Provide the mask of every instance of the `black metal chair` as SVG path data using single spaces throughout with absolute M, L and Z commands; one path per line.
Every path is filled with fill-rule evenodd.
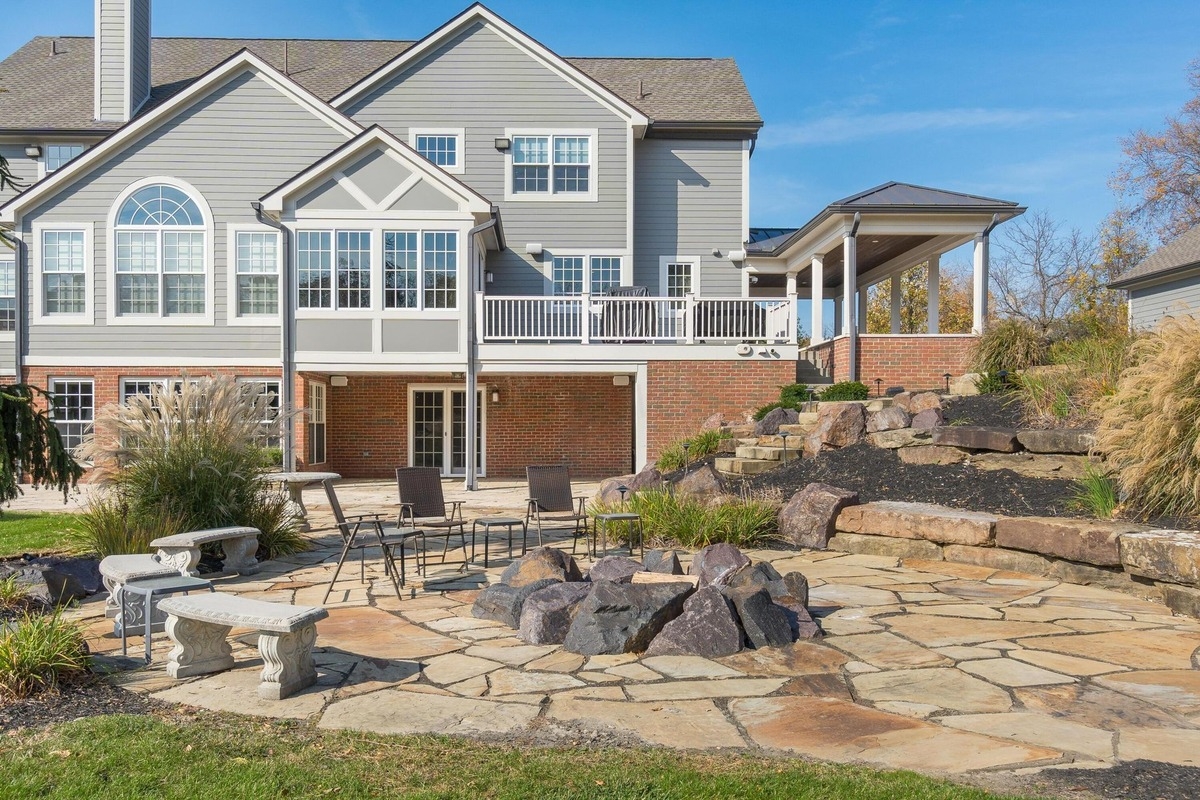
M 336 568 L 322 603 L 327 601 L 349 552 L 354 549 L 360 551 L 360 580 L 365 581 L 365 550 L 374 547 L 381 548 L 386 573 L 393 584 L 399 600 L 406 570 L 405 543 L 414 542 L 422 536 L 417 529 L 399 527 L 383 522 L 383 514 L 345 515 L 336 495 L 331 478 L 322 482 L 334 516 L 336 526 L 344 542 Z M 394 555 L 395 549 L 400 551 L 400 565 L 397 570 Z
M 411 527 L 418 530 L 422 538 L 422 568 L 427 567 L 428 559 L 424 544 L 430 536 L 444 538 L 444 544 L 441 563 L 446 563 L 449 540 L 457 531 L 464 551 L 464 565 L 467 561 L 465 527 L 462 511 L 463 501 L 452 501 L 447 503 L 444 499 L 440 473 L 436 467 L 401 467 L 396 469 L 397 484 L 401 508 L 398 523 L 402 529 Z
M 566 465 L 538 465 L 526 467 L 529 496 L 527 503 L 526 525 L 532 520 L 537 528 L 539 546 L 543 544 L 542 535 L 543 523 L 555 523 L 550 527 L 563 528 L 563 523 L 569 523 L 573 531 L 572 554 L 576 552 L 578 540 L 581 536 L 586 540 L 588 535 L 588 517 L 585 497 L 572 495 L 569 471 Z

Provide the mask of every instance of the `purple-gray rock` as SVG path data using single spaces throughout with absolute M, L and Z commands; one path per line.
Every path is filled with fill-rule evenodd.
M 1080 429 L 1060 429 L 1042 430 L 1020 430 L 1017 434 L 1018 442 L 1028 451 L 1037 453 L 1087 454 L 1095 444 L 1095 431 Z
M 485 588 L 477 597 L 472 610 L 472 615 L 477 618 L 497 621 L 515 629 L 520 627 L 523 605 L 527 598 L 536 592 L 560 582 L 553 579 L 544 579 L 520 586 L 512 586 L 501 583 Z
M 522 586 L 545 579 L 549 579 L 566 582 L 583 580 L 580 570 L 573 557 L 559 549 L 550 547 L 540 547 L 530 551 L 523 557 L 511 563 L 501 575 L 501 583 L 516 587 Z
M 791 629 L 791 633 L 794 640 L 807 640 L 821 637 L 823 633 L 819 626 L 813 619 L 806 608 L 804 603 L 799 602 L 795 597 L 782 596 L 774 598 L 776 605 L 783 609 Z
M 779 512 L 777 525 L 780 536 L 794 546 L 815 549 L 825 549 L 830 538 L 835 535 L 835 525 L 838 515 L 845 507 L 858 504 L 859 498 L 857 493 L 821 483 L 811 483 L 792 496 Z
M 743 647 L 744 635 L 732 603 L 715 587 L 709 586 L 698 590 L 685 601 L 681 615 L 665 625 L 660 633 L 654 638 L 646 652 L 647 656 L 664 655 L 691 655 L 713 658 L 731 655 L 740 651 Z
M 901 429 L 909 427 L 911 420 L 911 415 L 903 408 L 894 405 L 870 414 L 867 421 L 866 429 L 868 433 L 880 432 Z
M 746 566 L 730 575 L 725 584 L 731 588 L 741 588 L 750 586 L 757 587 L 768 587 L 771 583 L 783 580 L 780 574 L 769 562 L 761 561 Z
M 40 572 L 45 588 L 45 600 L 57 604 L 64 604 L 87 597 L 100 591 L 103 587 L 99 571 L 99 561 L 93 558 L 83 557 L 78 558 L 62 557 L 32 557 L 26 556 L 24 560 L 27 568 Z M 41 595 L 40 586 L 37 594 Z
M 680 615 L 685 601 L 695 590 L 691 583 L 643 584 L 620 584 L 604 581 L 594 585 L 592 590 L 579 606 L 562 645 L 566 651 L 586 655 L 614 654 L 644 651 L 667 623 Z
M 698 586 L 703 587 L 712 584 L 723 586 L 734 572 L 750 564 L 750 559 L 734 546 L 725 542 L 706 546 L 694 556 L 690 566 L 690 574 L 698 577 Z
M 747 642 L 754 648 L 773 646 L 782 646 L 792 641 L 792 627 L 785 609 L 775 603 L 766 588 L 753 586 L 736 589 L 728 589 L 723 593 L 733 602 L 746 637 Z
M 634 573 L 646 571 L 641 562 L 634 559 L 622 556 L 606 556 L 594 562 L 589 571 L 588 577 L 592 582 L 607 581 L 622 583 L 630 583 Z
M 755 436 L 772 436 L 778 434 L 780 425 L 797 423 L 799 418 L 797 410 L 784 408 L 775 408 L 770 411 L 760 420 L 755 424 L 754 431 Z
M 1022 448 L 1018 442 L 1015 429 L 975 426 L 945 426 L 936 429 L 933 434 L 933 444 L 958 447 L 974 450 L 980 450 L 1000 452 L 1016 452 Z
M 635 474 L 609 478 L 602 482 L 597 495 L 597 500 L 602 503 L 613 505 L 619 505 L 622 499 L 619 487 L 624 485 L 627 489 L 624 499 L 628 500 L 638 491 L 660 489 L 663 485 L 663 475 L 656 467 L 650 466 Z
M 772 592 L 772 596 L 778 603 L 781 596 L 788 596 L 794 598 L 801 605 L 807 607 L 809 598 L 809 583 L 806 577 L 802 573 L 794 571 L 784 575 L 782 579 L 783 592 L 779 593 Z
M 932 430 L 941 426 L 944 424 L 944 417 L 941 408 L 929 408 L 919 412 L 912 417 L 910 425 L 913 430 Z
M 655 549 L 646 552 L 643 558 L 643 565 L 647 571 L 664 574 L 681 575 L 685 574 L 676 551 L 672 550 L 662 550 Z
M 591 584 L 582 582 L 556 582 L 529 595 L 523 603 L 520 618 L 518 638 L 527 643 L 537 645 L 562 644 L 580 605 L 593 588 Z
M 720 477 L 710 464 L 704 464 L 697 466 L 692 466 L 686 474 L 675 480 L 673 490 L 677 495 L 699 497 L 712 497 L 724 493 L 724 485 Z

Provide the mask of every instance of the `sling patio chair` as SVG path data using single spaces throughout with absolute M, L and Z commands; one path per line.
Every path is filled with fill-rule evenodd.
M 551 523 L 550 528 L 571 528 L 573 533 L 572 554 L 576 552 L 578 539 L 583 536 L 586 547 L 589 531 L 585 497 L 573 496 L 568 466 L 563 465 L 538 465 L 526 467 L 529 496 L 527 502 L 526 524 L 532 520 L 537 527 L 539 547 L 543 544 L 542 537 L 543 523 Z
M 345 560 L 352 549 L 360 552 L 360 580 L 365 581 L 365 550 L 374 546 L 381 549 L 386 574 L 393 584 L 399 600 L 400 588 L 404 585 L 406 568 L 405 545 L 411 540 L 415 546 L 420 537 L 420 532 L 414 528 L 402 528 L 384 522 L 382 514 L 345 515 L 334 490 L 332 479 L 325 479 L 322 483 L 333 512 L 336 526 L 344 542 L 335 571 L 331 579 L 322 603 L 327 601 Z M 400 565 L 397 569 L 394 554 L 397 549 L 400 555 Z
M 433 467 L 400 467 L 395 470 L 401 508 L 398 523 L 402 529 L 413 528 L 418 530 L 422 538 L 422 568 L 427 567 L 428 559 L 424 542 L 430 537 L 443 537 L 444 543 L 441 563 L 445 564 L 448 552 L 449 538 L 454 535 L 459 535 L 464 554 L 464 568 L 467 562 L 465 530 L 465 523 L 462 512 L 463 501 L 452 501 L 448 503 L 444 500 L 440 471 Z

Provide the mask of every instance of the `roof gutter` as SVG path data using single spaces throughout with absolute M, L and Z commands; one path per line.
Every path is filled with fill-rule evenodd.
M 480 276 L 475 268 L 476 254 L 475 240 L 478 234 L 498 226 L 500 216 L 494 211 L 491 219 L 470 229 L 467 233 L 467 273 L 470 277 L 467 284 L 471 290 L 466 298 L 466 339 L 465 343 L 466 357 L 465 384 L 465 470 L 464 489 L 471 492 L 477 489 L 477 465 L 476 434 L 478 426 L 477 383 L 478 358 L 475 331 L 477 322 L 475 297 Z M 498 240 L 501 235 L 497 229 Z
M 291 284 L 292 271 L 290 267 L 289 246 L 289 232 L 286 227 L 266 214 L 260 201 L 251 201 L 251 206 L 255 213 L 257 221 L 279 231 L 282 264 L 281 277 L 281 294 L 282 299 L 281 318 L 281 389 L 280 406 L 284 413 L 283 450 L 283 472 L 295 471 L 295 411 L 296 406 L 295 389 L 295 366 L 293 353 L 294 329 L 294 316 L 291 306 L 293 295 Z
M 1107 288 L 1117 290 L 1136 288 L 1141 284 L 1157 283 L 1164 278 L 1168 278 L 1195 270 L 1200 267 L 1200 261 L 1194 261 L 1164 269 L 1126 278 L 1119 278 L 1107 284 Z

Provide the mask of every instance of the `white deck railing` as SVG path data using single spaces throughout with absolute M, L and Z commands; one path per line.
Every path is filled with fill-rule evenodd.
M 479 292 L 476 296 L 478 342 L 484 342 L 661 343 L 685 344 L 740 342 L 795 343 L 797 339 L 795 302 L 785 299 L 716 298 L 617 297 L 583 295 L 567 297 L 524 296 L 487 296 Z

